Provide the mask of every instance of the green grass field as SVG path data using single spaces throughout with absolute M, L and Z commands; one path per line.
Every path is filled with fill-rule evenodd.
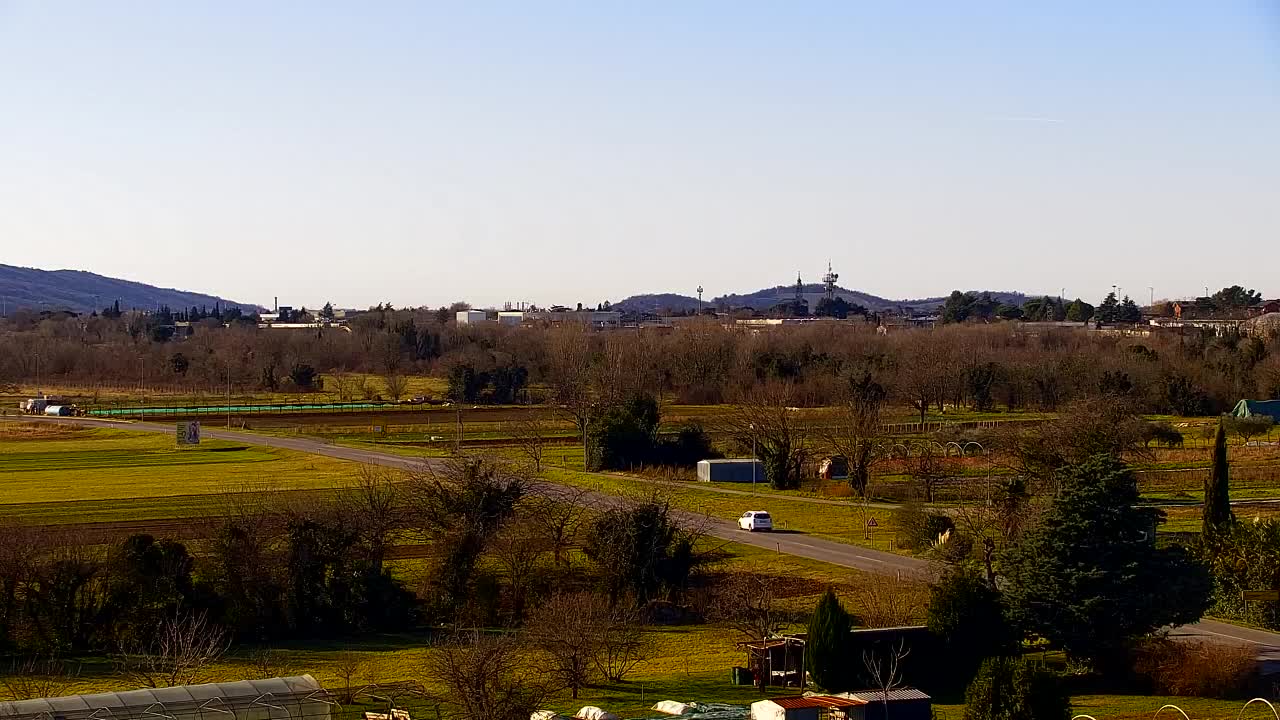
M 42 426 L 43 432 L 27 432 L 28 424 L 0 422 L 0 514 L 18 517 L 25 521 L 62 516 L 84 522 L 84 509 L 97 519 L 134 520 L 149 517 L 169 517 L 196 514 L 182 510 L 230 492 L 319 490 L 343 485 L 357 471 L 353 463 L 284 450 L 253 447 L 230 442 L 209 440 L 196 447 L 177 449 L 173 437 L 111 429 L 86 429 L 61 426 Z

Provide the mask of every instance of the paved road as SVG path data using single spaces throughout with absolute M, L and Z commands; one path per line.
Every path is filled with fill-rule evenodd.
M 677 514 L 682 520 L 701 527 L 708 535 L 725 540 L 868 572 L 924 578 L 931 576 L 935 570 L 928 561 L 792 533 L 759 534 L 743 532 L 732 522 L 680 510 Z M 370 450 L 336 446 L 312 439 L 270 436 L 218 429 L 204 426 L 202 436 L 261 446 L 280 448 L 356 462 L 401 469 L 415 469 L 441 465 L 442 460 L 413 458 Z M 1259 658 L 1268 669 L 1280 669 L 1280 634 L 1237 626 L 1213 620 L 1203 621 L 1172 630 L 1173 636 L 1252 645 L 1259 648 Z M 170 434 L 175 432 L 173 425 L 141 422 L 122 422 L 75 418 L 38 418 L 42 421 Z M 617 496 L 594 491 L 574 496 L 594 506 L 607 507 L 624 501 Z M 565 488 L 550 486 L 545 490 L 549 493 L 564 492 Z
M 742 532 L 734 522 L 687 511 L 676 511 L 676 515 L 683 521 L 698 527 L 712 537 L 865 571 L 889 574 L 924 576 L 930 572 L 930 564 L 925 561 L 895 554 L 787 532 L 761 534 Z M 439 459 L 410 457 L 372 450 L 339 446 L 308 438 L 263 435 L 215 428 L 206 425 L 201 428 L 203 437 L 290 450 L 355 462 L 408 470 L 438 467 L 445 461 Z M 80 418 L 37 418 L 41 421 L 174 435 L 174 425 L 143 422 L 126 422 Z M 616 495 L 589 491 L 575 497 L 595 507 L 608 507 L 624 501 Z M 546 493 L 560 492 L 557 486 L 548 486 Z

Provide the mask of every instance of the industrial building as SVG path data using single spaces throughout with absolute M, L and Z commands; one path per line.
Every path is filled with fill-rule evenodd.
M 456 313 L 456 320 L 457 324 L 481 324 L 487 322 L 487 312 L 480 310 L 463 310 Z

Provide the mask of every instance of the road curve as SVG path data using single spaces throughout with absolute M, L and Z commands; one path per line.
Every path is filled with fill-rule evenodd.
M 740 530 L 734 522 L 687 511 L 675 511 L 677 518 L 716 538 L 868 572 L 925 577 L 929 574 L 930 564 L 923 560 L 794 533 L 781 532 L 768 534 L 750 533 Z M 443 459 L 416 458 L 372 450 L 339 446 L 308 438 L 271 436 L 204 426 L 200 429 L 203 437 L 301 452 L 354 462 L 405 470 L 442 465 Z M 170 434 L 176 433 L 173 425 L 147 422 L 128 422 L 82 418 L 32 417 L 37 421 L 122 430 Z M 624 501 L 620 496 L 591 491 L 573 494 L 577 500 L 595 507 L 608 507 Z
M 931 577 L 935 571 L 928 561 L 822 539 L 801 534 L 783 532 L 764 534 L 743 532 L 733 522 L 686 511 L 675 511 L 679 518 L 715 538 L 863 571 L 924 579 Z M 349 461 L 399 469 L 418 469 L 443 463 L 440 459 L 414 458 L 370 450 L 337 446 L 311 439 L 268 436 L 204 426 L 201 433 L 205 437 L 313 454 Z M 1268 669 L 1280 667 L 1280 633 L 1247 628 L 1209 619 L 1171 630 L 1172 636 L 1257 646 L 1260 659 Z M 29 418 L 40 421 L 135 431 L 172 434 L 176 431 L 172 425 L 143 422 L 108 421 L 82 418 Z M 574 498 L 595 507 L 607 507 L 626 501 L 617 496 L 599 492 L 574 490 Z M 547 489 L 552 493 L 569 489 L 561 486 L 552 486 Z

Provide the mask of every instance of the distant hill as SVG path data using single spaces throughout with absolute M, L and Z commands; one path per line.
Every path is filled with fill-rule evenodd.
M 664 293 L 635 295 L 613 304 L 614 309 L 632 312 L 662 313 L 666 311 L 697 310 L 698 298 L 678 294 Z M 946 296 L 915 299 L 893 300 L 836 286 L 836 295 L 873 311 L 909 308 L 921 311 L 929 311 L 939 308 L 946 301 Z M 795 285 L 763 289 L 749 294 L 730 294 L 703 301 L 706 307 L 725 305 L 732 307 L 750 307 L 757 310 L 765 310 L 794 298 Z M 815 283 L 804 285 L 802 295 L 812 309 L 825 294 L 825 286 Z M 990 291 L 991 295 L 1003 303 L 1021 306 L 1030 296 L 1018 292 L 1000 291 Z
M 0 299 L 9 311 L 22 307 L 40 309 L 88 312 L 109 306 L 118 300 L 122 310 L 137 309 L 150 310 L 165 305 L 175 310 L 199 306 L 211 307 L 220 303 L 224 308 L 237 307 L 246 310 L 259 309 L 254 305 L 234 302 L 214 296 L 158 287 L 136 282 L 106 277 L 85 271 L 71 270 L 48 271 L 0 264 Z

